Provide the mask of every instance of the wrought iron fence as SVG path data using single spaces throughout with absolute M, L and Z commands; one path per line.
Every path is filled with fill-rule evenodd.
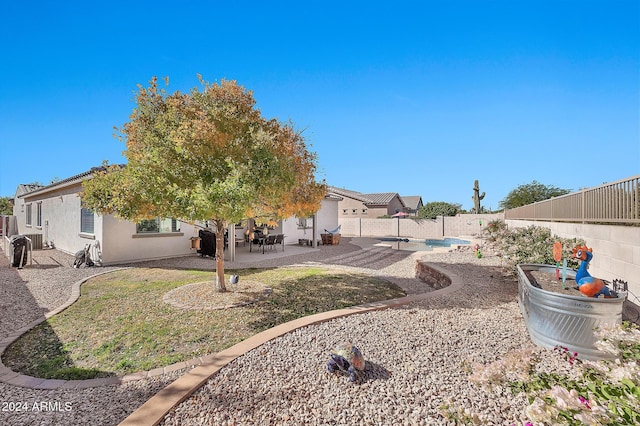
M 577 192 L 553 198 L 505 211 L 505 219 L 515 219 L 593 223 L 613 223 L 640 224 L 640 174 L 632 177 L 591 188 L 584 189 Z

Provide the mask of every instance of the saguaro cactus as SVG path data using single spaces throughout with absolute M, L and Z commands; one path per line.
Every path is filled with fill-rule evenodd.
M 474 189 L 473 187 L 474 194 L 472 198 L 474 202 L 475 213 L 477 214 L 481 212 L 481 207 L 480 202 L 485 196 L 485 192 L 480 193 L 479 185 L 479 181 L 475 179 L 474 184 Z

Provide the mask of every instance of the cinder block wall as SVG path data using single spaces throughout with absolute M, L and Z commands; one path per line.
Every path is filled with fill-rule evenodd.
M 338 222 L 342 226 L 341 231 L 342 235 L 349 236 L 374 237 L 391 237 L 416 238 L 420 239 L 465 236 L 480 234 L 490 221 L 498 219 L 504 220 L 504 216 L 501 212 L 497 214 L 463 214 L 453 217 L 445 217 L 443 222 L 442 216 L 435 219 L 416 219 L 412 218 L 390 219 L 348 218 L 339 217 Z
M 612 225 L 603 225 L 515 220 L 506 220 L 508 227 L 527 227 L 532 225 L 549 228 L 553 234 L 565 238 L 580 238 L 584 239 L 588 247 L 593 249 L 593 258 L 590 264 L 589 271 L 591 275 L 607 280 L 620 279 L 627 281 L 633 295 L 629 295 L 629 300 L 640 305 L 640 301 L 636 297 L 640 298 L 640 227 Z

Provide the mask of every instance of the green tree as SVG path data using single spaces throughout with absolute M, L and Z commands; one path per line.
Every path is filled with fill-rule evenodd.
M 127 159 L 126 167 L 110 166 L 95 173 L 93 178 L 85 182 L 82 198 L 86 206 L 101 214 L 110 213 L 125 219 L 136 221 L 158 217 L 172 217 L 191 222 L 210 220 L 215 226 L 217 247 L 215 256 L 217 277 L 216 290 L 225 292 L 223 248 L 224 230 L 228 224 L 252 217 L 261 222 L 270 222 L 295 215 L 306 217 L 316 212 L 326 191 L 326 185 L 315 181 L 316 156 L 308 150 L 303 137 L 290 124 L 284 124 L 274 119 L 265 120 L 257 108 L 252 94 L 234 81 L 223 81 L 219 84 L 206 84 L 199 75 L 202 90 L 196 87 L 188 93 L 175 92 L 171 94 L 160 88 L 154 76 L 147 88 L 140 86 L 135 98 L 136 104 L 129 121 L 118 131 L 127 148 L 123 153 Z
M 528 184 L 521 185 L 509 192 L 505 198 L 499 203 L 499 207 L 505 209 L 509 209 L 527 205 L 532 203 L 567 194 L 572 191 L 566 189 L 562 189 L 551 185 L 544 185 L 535 180 Z
M 7 215 L 13 215 L 13 199 L 10 197 L 0 197 L 0 214 Z
M 461 212 L 461 204 L 454 204 L 446 202 L 438 201 L 440 202 L 429 202 L 424 204 L 419 211 L 418 216 L 419 218 L 428 219 L 434 219 L 438 216 L 454 216 Z

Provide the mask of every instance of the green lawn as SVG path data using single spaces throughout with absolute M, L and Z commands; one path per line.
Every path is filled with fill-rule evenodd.
M 219 310 L 184 310 L 165 303 L 161 300 L 168 291 L 186 284 L 214 279 L 213 272 L 133 268 L 110 273 L 90 280 L 83 284 L 80 299 L 66 310 L 41 324 L 23 336 L 8 348 L 3 357 L 3 362 L 14 371 L 42 378 L 77 379 L 112 376 L 153 369 L 225 349 L 263 330 L 300 317 L 335 309 L 404 296 L 404 292 L 392 283 L 370 276 L 320 268 L 298 268 L 252 269 L 226 272 L 240 275 L 242 281 L 248 279 L 263 283 L 272 288 L 272 293 L 265 299 L 249 306 Z

